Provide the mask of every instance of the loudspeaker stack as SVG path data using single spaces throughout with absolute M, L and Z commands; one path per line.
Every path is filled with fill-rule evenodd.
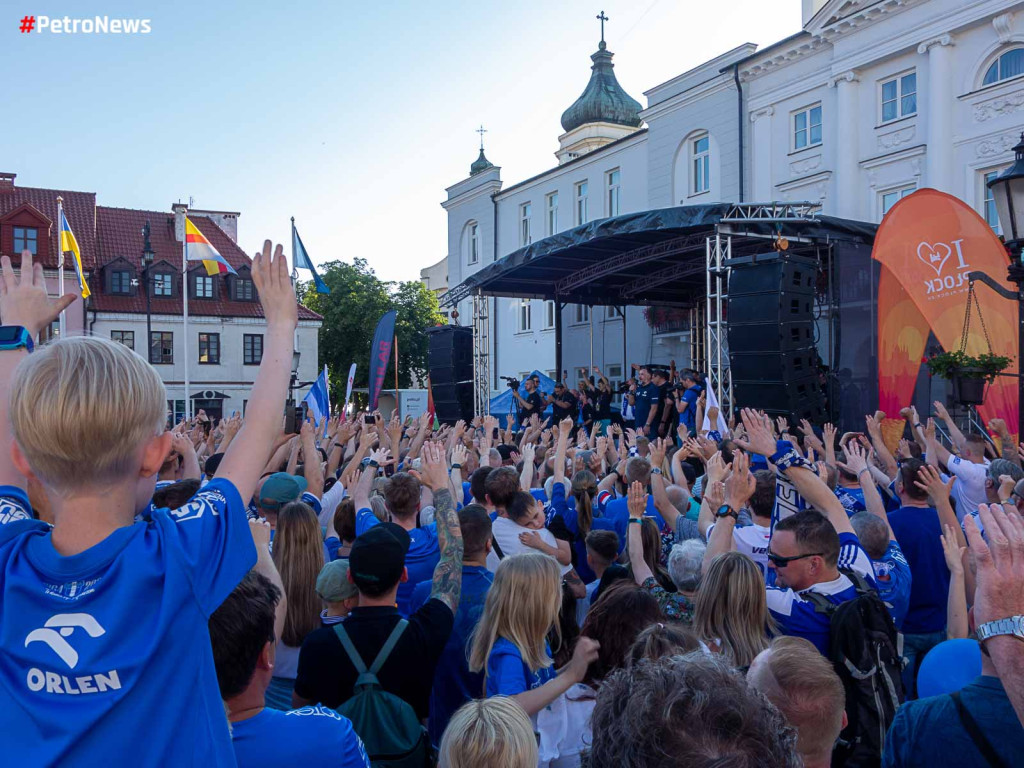
M 470 422 L 473 417 L 473 399 L 472 328 L 449 325 L 426 329 L 429 341 L 428 354 L 428 363 L 433 401 L 437 418 L 444 423 L 453 424 L 460 419 Z

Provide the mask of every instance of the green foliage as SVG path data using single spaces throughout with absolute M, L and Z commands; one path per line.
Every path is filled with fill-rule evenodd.
M 935 355 L 926 361 L 931 374 L 950 379 L 956 376 L 964 378 L 983 378 L 989 383 L 993 382 L 997 375 L 1008 367 L 1012 361 L 1009 357 L 986 353 L 975 357 L 958 350 L 953 352 L 943 352 Z
M 322 266 L 319 274 L 331 290 L 331 294 L 318 294 L 311 283 L 303 283 L 297 286 L 301 303 L 324 317 L 319 334 L 319 365 L 327 365 L 330 371 L 332 404 L 344 397 L 347 373 L 352 362 L 357 364 L 354 387 L 366 387 L 368 383 L 370 350 L 374 331 L 381 316 L 392 309 L 397 310 L 396 327 L 399 361 L 399 388 L 411 388 L 416 377 L 425 382 L 427 371 L 427 338 L 425 330 L 445 321 L 439 311 L 436 296 L 418 281 L 397 283 L 381 281 L 364 258 L 355 258 L 352 264 L 339 261 L 330 262 Z M 393 356 L 384 383 L 384 389 L 394 389 L 394 360 Z

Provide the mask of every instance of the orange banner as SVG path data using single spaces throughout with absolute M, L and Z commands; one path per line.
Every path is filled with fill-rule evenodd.
M 1005 280 L 1010 257 L 990 226 L 972 209 L 956 197 L 926 187 L 899 201 L 885 216 L 877 232 L 872 257 L 882 264 L 878 298 L 879 376 L 880 407 L 891 415 L 910 402 L 930 330 L 946 352 L 959 350 L 965 318 L 969 271 L 982 271 L 1009 289 L 1014 287 Z M 974 288 L 994 354 L 1009 356 L 1013 361 L 1007 373 L 1017 373 L 1017 304 L 1001 297 L 979 281 Z M 1000 376 L 986 389 L 985 404 L 978 409 L 985 422 L 994 417 L 1003 418 L 1012 431 L 1018 423 L 1018 379 Z M 972 356 L 990 351 L 975 309 L 965 350 Z

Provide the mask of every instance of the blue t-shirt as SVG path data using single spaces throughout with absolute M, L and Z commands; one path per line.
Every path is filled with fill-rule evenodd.
M 177 510 L 157 509 L 151 523 L 139 522 L 117 529 L 94 547 L 65 558 L 54 549 L 49 525 L 29 519 L 0 526 L 0 571 L 4 593 L 0 607 L 0 738 L 5 762 L 16 765 L 82 765 L 116 761 L 116 747 L 144 733 L 145 748 L 132 749 L 131 761 L 134 766 L 164 766 L 170 758 L 182 765 L 233 765 L 235 759 L 216 677 L 208 629 L 208 618 L 257 561 L 243 501 L 234 486 L 220 478 L 211 481 L 185 506 Z M 16 494 L 5 497 L 8 504 L 20 501 Z
M 33 519 L 32 509 L 26 491 L 16 486 L 0 485 L 0 526 L 19 521 Z
M 627 529 L 629 517 L 628 500 L 626 496 L 615 498 L 608 492 L 598 493 L 598 506 L 601 512 L 601 516 L 612 525 L 612 529 L 619 535 L 619 553 L 623 551 L 627 542 Z M 664 532 L 666 528 L 665 520 L 657 510 L 654 503 L 653 494 L 648 494 L 645 517 L 651 517 L 657 524 L 660 532 Z
M 439 658 L 430 695 L 428 731 L 433 745 L 438 746 L 445 728 L 455 711 L 466 702 L 483 695 L 483 672 L 471 673 L 468 666 L 468 650 L 472 642 L 473 632 L 482 615 L 487 595 L 495 576 L 484 566 L 463 566 L 462 571 L 462 583 L 459 601 L 451 634 Z M 411 609 L 414 613 L 429 600 L 433 581 L 424 581 L 415 587 L 411 601 Z
M 433 572 L 439 560 L 439 547 L 436 523 L 431 524 L 408 531 L 410 538 L 410 547 L 406 554 L 405 565 L 408 571 L 408 581 L 399 584 L 396 601 L 399 612 L 403 617 L 411 616 L 410 603 L 414 588 L 418 583 L 432 579 Z M 368 507 L 357 511 L 356 526 L 357 537 L 380 522 Z
M 866 511 L 866 507 L 863 490 L 860 488 L 853 488 L 837 487 L 834 493 L 844 508 L 847 513 L 850 517 L 859 512 Z
M 872 560 L 878 594 L 888 607 L 897 629 L 901 630 L 909 607 L 912 582 L 911 569 L 897 542 L 891 541 L 885 554 L 878 560 Z
M 473 500 L 471 488 L 471 482 L 465 479 L 462 483 L 463 495 L 462 506 L 468 506 Z
M 983 757 L 964 727 L 951 696 L 941 695 L 907 702 L 899 708 L 886 738 L 882 759 L 882 768 L 929 768 L 933 766 L 954 765 L 958 768 L 988 768 L 991 764 Z M 960 691 L 961 701 L 1006 766 L 1020 765 L 1024 749 L 1024 731 L 1000 680 L 996 677 L 981 675 Z
M 487 662 L 486 697 L 498 695 L 513 696 L 539 687 L 555 678 L 556 673 L 552 665 L 534 672 L 526 665 L 518 648 L 510 640 L 500 637 L 495 641 Z M 550 647 L 545 643 L 546 652 L 550 658 Z
M 697 408 L 696 404 L 699 399 L 702 389 L 699 385 L 694 385 L 682 393 L 681 398 L 685 405 L 684 411 L 680 414 L 680 421 L 687 426 L 691 433 L 696 432 L 696 416 Z
M 635 421 L 637 430 L 641 430 L 645 425 L 652 408 L 656 408 L 660 399 L 660 388 L 652 382 L 642 386 L 638 386 L 635 395 Z
M 767 587 L 767 605 L 783 634 L 802 637 L 810 641 L 827 657 L 829 651 L 830 620 L 827 615 L 816 611 L 814 604 L 805 598 L 805 592 L 813 591 L 826 597 L 829 602 L 837 605 L 857 597 L 856 588 L 847 576 L 841 574 L 838 578 L 829 582 L 819 583 L 799 593 L 787 588 Z M 864 577 L 871 587 L 875 587 L 872 564 L 855 534 L 844 532 L 839 534 L 840 552 L 837 567 L 854 571 Z
M 904 634 L 922 634 L 943 631 L 946 627 L 947 618 L 946 614 L 950 576 L 945 560 L 941 539 L 942 530 L 937 511 L 931 507 L 910 507 L 904 506 L 888 515 L 888 519 L 913 574 L 909 607 L 903 626 Z
M 287 712 L 265 708 L 252 718 L 232 723 L 232 737 L 238 768 L 280 768 L 293 765 L 305 768 L 370 768 L 370 763 L 362 741 L 354 731 L 350 721 L 333 710 L 322 706 L 312 706 Z

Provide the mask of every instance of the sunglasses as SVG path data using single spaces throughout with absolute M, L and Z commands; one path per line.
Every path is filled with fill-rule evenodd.
M 794 561 L 815 556 L 823 556 L 823 553 L 807 553 L 789 557 L 784 557 L 770 552 L 766 553 L 767 558 L 776 568 L 780 568 L 788 566 L 788 564 Z

